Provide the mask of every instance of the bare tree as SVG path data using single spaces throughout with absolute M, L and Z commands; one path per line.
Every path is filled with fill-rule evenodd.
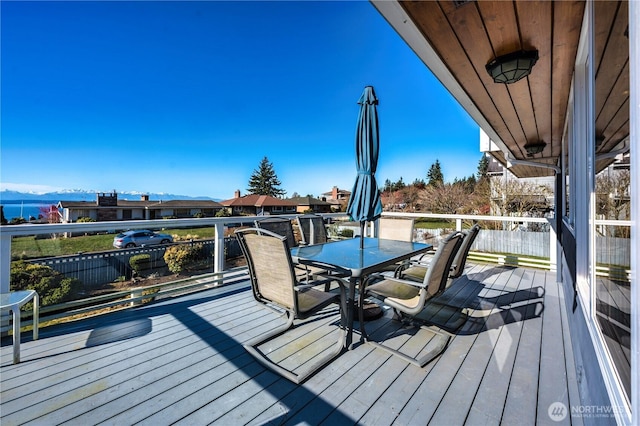
M 610 170 L 596 176 L 596 214 L 605 219 L 620 220 L 627 220 L 630 216 L 631 201 L 630 192 L 630 174 L 629 170 L 621 169 L 616 170 Z M 600 234 L 624 238 L 630 238 L 630 228 L 618 226 L 597 227 Z
M 605 173 L 601 174 L 596 177 L 596 214 L 601 215 L 606 219 L 625 220 L 629 218 L 630 206 L 630 175 L 629 170 L 616 170 L 610 173 Z
M 427 186 L 421 195 L 420 200 L 424 210 L 434 212 L 432 213 L 452 214 L 461 213 L 469 199 L 469 195 L 462 185 L 455 185 L 450 183 L 446 183 L 439 186 Z
M 552 199 L 553 191 L 549 186 L 537 184 L 527 181 L 516 179 L 505 181 L 498 177 L 491 178 L 491 201 L 492 213 L 496 215 L 508 215 L 538 217 L 542 217 L 551 207 L 550 203 L 546 200 Z

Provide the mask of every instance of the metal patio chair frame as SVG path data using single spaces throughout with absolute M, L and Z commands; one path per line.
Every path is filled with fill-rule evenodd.
M 377 274 L 367 277 L 363 285 L 364 290 L 360 294 L 360 302 L 367 296 L 372 296 L 382 300 L 384 304 L 394 309 L 395 314 L 394 319 L 406 321 L 435 333 L 436 337 L 432 340 L 435 346 L 420 358 L 411 357 L 400 351 L 369 339 L 368 343 L 385 350 L 421 368 L 445 350 L 451 337 L 451 333 L 438 325 L 426 322 L 417 316 L 428 308 L 431 300 L 444 292 L 447 287 L 452 263 L 462 243 L 463 237 L 462 232 L 454 232 L 443 243 L 434 256 L 433 260 L 425 275 L 423 282 L 418 282 Z M 466 316 L 458 316 L 458 323 L 448 326 L 447 329 L 459 328 L 466 320 Z M 438 309 L 446 308 L 438 305 Z
M 299 280 L 296 276 L 289 248 L 286 243 L 286 238 L 270 231 L 256 228 L 246 228 L 235 232 L 248 265 L 252 291 L 256 301 L 284 315 L 287 319 L 281 326 L 244 344 L 245 349 L 258 361 L 266 367 L 297 384 L 303 381 L 341 353 L 345 349 L 346 335 L 346 294 L 345 285 L 349 284 L 343 279 L 336 276 L 324 277 L 319 281 Z M 333 303 L 337 303 L 340 311 L 340 328 L 339 337 L 332 350 L 326 351 L 300 372 L 296 373 L 283 367 L 270 359 L 267 355 L 259 350 L 259 346 L 283 334 L 294 326 L 294 320 L 298 319 L 305 320 Z M 333 293 L 318 290 L 312 287 L 325 283 L 325 281 L 336 281 L 339 285 L 340 293 Z M 326 268 L 333 268 L 328 264 Z
M 303 244 L 310 245 L 319 244 L 328 242 L 329 240 L 323 217 L 315 214 L 306 214 L 295 217 L 299 228 Z
M 453 261 L 449 278 L 453 279 L 458 278 L 463 274 L 470 249 L 479 233 L 481 227 L 475 223 L 470 229 L 463 231 L 464 239 Z M 412 260 L 401 265 L 396 271 L 396 277 L 421 281 L 424 277 L 432 259 L 433 253 L 428 259 L 422 258 L 416 260 Z

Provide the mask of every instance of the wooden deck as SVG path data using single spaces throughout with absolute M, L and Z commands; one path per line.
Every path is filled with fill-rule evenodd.
M 452 340 L 444 353 L 422 369 L 365 343 L 354 349 L 344 353 L 301 385 L 295 385 L 261 366 L 242 348 L 242 343 L 279 324 L 279 316 L 259 306 L 253 299 L 247 281 L 74 323 L 42 329 L 38 341 L 30 341 L 30 333 L 23 334 L 22 363 L 12 366 L 10 341 L 4 338 L 1 354 L 0 381 L 1 390 L 0 423 L 4 426 L 19 424 L 202 425 L 272 424 L 455 425 L 498 424 L 519 425 L 580 423 L 580 419 L 567 415 L 562 422 L 551 421 L 549 406 L 558 401 L 569 407 L 579 402 L 563 297 L 555 281 L 555 274 L 538 270 L 469 264 L 466 273 L 451 288 L 450 298 L 472 309 L 472 317 Z M 337 337 L 337 308 L 329 308 L 321 315 L 286 333 L 288 345 L 273 344 L 271 356 L 291 365 L 300 365 L 323 349 L 329 348 Z M 371 337 L 415 354 L 428 342 L 430 333 L 400 327 L 387 311 L 384 317 L 366 324 Z

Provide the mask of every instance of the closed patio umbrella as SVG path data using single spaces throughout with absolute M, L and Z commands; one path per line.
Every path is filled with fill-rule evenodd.
M 360 248 L 363 249 L 363 242 L 365 222 L 377 219 L 382 214 L 382 206 L 380 196 L 375 177 L 375 172 L 377 167 L 379 146 L 379 134 L 377 108 L 378 101 L 372 86 L 366 86 L 358 102 L 360 106 L 356 134 L 356 156 L 357 176 L 347 208 L 347 212 L 351 219 L 360 222 L 361 232 L 361 239 Z

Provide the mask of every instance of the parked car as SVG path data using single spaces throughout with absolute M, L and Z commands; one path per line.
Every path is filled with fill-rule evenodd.
M 117 248 L 128 248 L 140 246 L 144 246 L 166 244 L 173 242 L 172 236 L 167 234 L 157 233 L 147 230 L 132 230 L 117 234 L 114 238 L 113 246 Z

